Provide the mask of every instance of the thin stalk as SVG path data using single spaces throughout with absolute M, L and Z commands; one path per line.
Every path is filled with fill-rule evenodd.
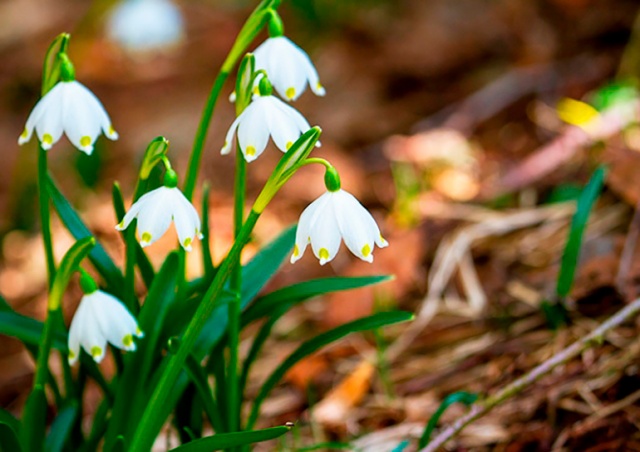
M 218 301 L 225 283 L 239 260 L 241 251 L 248 241 L 260 214 L 252 210 L 225 260 L 221 265 L 203 299 L 180 340 L 180 345 L 177 351 L 170 358 L 150 399 L 139 423 L 129 449 L 130 452 L 150 450 L 152 444 L 165 419 L 165 405 L 176 380 L 183 371 L 185 362 L 193 346 L 213 311 L 218 305 Z
M 231 291 L 235 293 L 234 299 L 228 306 L 229 324 L 229 354 L 228 381 L 227 385 L 229 393 L 229 424 L 230 432 L 240 431 L 240 409 L 242 402 L 242 396 L 239 391 L 239 377 L 238 373 L 239 359 L 239 346 L 241 303 L 242 267 L 239 260 L 233 270 L 230 282 Z M 246 191 L 246 162 L 238 147 L 236 154 L 236 168 L 234 198 L 234 234 L 236 241 L 241 234 L 244 218 L 244 210 Z
M 38 189 L 40 217 L 44 247 L 46 258 L 46 263 L 48 279 L 48 287 L 51 288 L 55 275 L 56 270 L 52 244 L 52 240 L 50 222 L 50 198 L 47 189 L 47 152 L 40 145 L 38 155 Z

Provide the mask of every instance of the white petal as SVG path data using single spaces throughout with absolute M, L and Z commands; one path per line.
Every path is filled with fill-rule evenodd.
M 127 212 L 119 224 L 115 226 L 116 230 L 121 231 L 127 228 L 132 221 L 137 217 L 142 206 L 149 200 L 149 196 L 152 192 L 149 192 L 140 197 L 131 207 Z M 151 198 L 154 196 L 152 194 Z
M 106 114 L 104 110 L 99 102 L 92 93 L 79 83 L 74 81 L 66 83 L 63 107 L 63 125 L 66 133 L 70 141 L 80 150 L 88 154 L 92 153 L 94 143 L 100 133 Z
M 344 190 L 340 190 L 334 194 L 334 201 L 333 206 L 338 225 L 346 245 L 352 253 L 361 259 L 369 262 L 373 262 L 373 255 L 374 243 L 381 235 L 378 227 L 370 213 L 365 209 L 355 197 Z
M 240 148 L 247 162 L 251 162 L 259 157 L 265 149 L 270 133 L 268 120 L 267 118 L 270 111 L 268 99 L 264 97 L 259 97 L 252 102 L 243 113 L 243 118 L 238 127 L 238 137 Z
M 225 141 L 221 150 L 221 154 L 225 155 L 230 153 L 231 149 L 232 149 L 233 139 L 236 130 L 238 126 L 243 119 L 243 116 L 246 111 L 246 109 L 243 113 L 234 120 L 229 129 L 225 138 Z
M 179 189 L 175 188 L 172 194 L 171 208 L 180 244 L 186 251 L 191 251 L 191 245 L 195 237 L 199 235 L 200 227 L 200 221 L 196 210 Z
M 82 317 L 82 322 L 79 327 L 80 329 L 80 343 L 87 353 L 89 353 L 96 362 L 101 362 L 104 357 L 106 352 L 107 340 L 103 335 L 96 314 L 94 303 L 99 302 L 99 296 L 97 291 L 90 294 L 85 295 L 81 302 L 87 305 L 84 309 L 86 310 Z
M 272 72 L 266 71 L 274 87 L 280 95 L 290 101 L 295 101 L 302 93 L 306 87 L 307 79 L 305 71 L 305 67 L 301 66 L 301 54 L 307 56 L 301 49 L 287 38 L 283 36 L 271 39 L 277 40 L 274 45 L 273 55 L 270 63 Z M 273 59 L 277 57 L 277 64 Z
M 268 117 L 272 138 L 276 145 L 282 152 L 286 152 L 293 143 L 299 138 L 301 134 L 309 130 L 310 126 L 306 120 L 297 110 L 271 95 L 273 108 L 271 113 Z
M 316 218 L 316 211 L 325 204 L 326 201 L 321 197 L 310 204 L 302 213 L 298 222 L 296 233 L 294 248 L 290 261 L 293 264 L 303 256 L 308 244 L 310 243 L 310 235 L 313 223 Z
M 70 325 L 68 337 L 68 347 L 69 351 L 68 360 L 72 366 L 79 359 L 80 351 L 80 339 L 82 327 L 81 326 L 85 320 L 84 317 L 86 314 L 86 304 L 83 297 L 75 313 Z
M 142 205 L 138 214 L 138 231 L 140 238 L 140 243 L 143 248 L 153 243 L 161 237 L 166 232 L 170 225 L 171 221 L 171 213 L 167 208 L 166 202 L 168 197 L 166 191 L 171 189 L 165 187 L 159 187 L 148 194 L 148 200 Z
M 42 111 L 41 115 L 35 123 L 35 129 L 43 149 L 48 150 L 59 140 L 63 132 L 63 107 L 67 83 L 61 81 L 41 99 L 42 107 Z
M 23 144 L 30 141 L 35 125 L 39 122 L 47 107 L 47 106 L 53 97 L 55 103 L 60 101 L 55 99 L 59 98 L 61 91 L 61 86 L 59 82 L 42 98 L 38 101 L 29 116 L 26 123 L 25 128 L 18 141 L 19 145 Z
M 115 347 L 126 350 L 135 350 L 136 346 L 133 337 L 138 335 L 139 329 L 136 320 L 129 312 L 120 300 L 102 291 L 97 291 L 93 306 L 103 336 Z

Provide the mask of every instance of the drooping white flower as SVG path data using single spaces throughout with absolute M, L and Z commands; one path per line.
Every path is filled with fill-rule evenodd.
M 101 362 L 105 355 L 107 342 L 120 349 L 131 351 L 136 350 L 136 345 L 132 337 L 143 337 L 143 333 L 139 328 L 136 320 L 119 300 L 111 295 L 99 290 L 84 295 L 70 325 L 68 340 L 69 355 L 68 359 L 70 364 L 74 364 L 78 360 L 80 353 L 80 347 L 90 354 L 97 363 Z
M 186 251 L 191 251 L 191 245 L 195 237 L 202 238 L 200 217 L 194 207 L 177 187 L 162 186 L 143 195 L 133 204 L 120 223 L 116 227 L 117 231 L 126 229 L 134 218 L 138 219 L 138 231 L 141 246 L 145 247 L 153 243 L 161 237 L 168 229 L 172 220 L 174 220 L 180 244 Z
M 107 24 L 107 33 L 110 39 L 116 42 L 128 50 L 136 52 L 152 51 L 171 46 L 179 42 L 184 35 L 184 25 L 181 12 L 171 0 L 125 0 L 117 5 L 112 11 Z
M 240 149 L 248 163 L 259 157 L 266 147 L 270 135 L 275 144 L 282 152 L 286 152 L 291 145 L 304 133 L 310 129 L 309 123 L 297 110 L 272 95 L 257 95 L 249 105 L 232 124 L 226 136 L 224 145 L 221 150 L 221 154 L 228 154 L 232 148 L 234 132 L 237 132 Z
M 388 242 L 383 238 L 375 221 L 371 215 L 354 196 L 341 189 L 334 191 L 328 191 L 321 196 L 306 208 L 301 215 L 297 229 L 294 250 L 290 260 L 293 264 L 302 257 L 308 244 L 311 244 L 313 252 L 323 265 L 335 258 L 342 238 L 348 249 L 359 258 L 368 262 L 373 262 L 373 254 L 374 244 L 381 248 L 387 246 Z
M 283 97 L 290 101 L 296 100 L 304 91 L 308 83 L 315 95 L 325 96 L 325 89 L 320 83 L 318 74 L 307 53 L 285 36 L 275 36 L 267 39 L 254 52 L 256 70 L 265 70 L 275 89 Z
M 38 102 L 28 117 L 24 131 L 20 136 L 18 142 L 21 145 L 29 141 L 35 129 L 43 149 L 48 150 L 58 141 L 64 132 L 75 147 L 87 154 L 92 154 L 94 144 L 101 131 L 111 140 L 116 140 L 118 135 L 112 126 L 110 119 L 101 103 L 93 93 L 78 81 L 60 81 L 44 96 Z

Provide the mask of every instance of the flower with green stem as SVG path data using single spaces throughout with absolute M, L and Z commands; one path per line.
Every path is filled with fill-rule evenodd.
M 353 195 L 341 189 L 340 180 L 338 174 L 334 168 L 325 162 L 327 166 L 327 170 L 325 174 L 325 184 L 328 191 L 308 206 L 302 213 L 297 227 L 294 250 L 290 260 L 293 264 L 302 257 L 308 245 L 311 244 L 313 252 L 322 265 L 332 260 L 337 253 L 342 239 L 347 247 L 354 255 L 367 262 L 373 262 L 374 244 L 381 248 L 388 246 L 388 242 L 383 238 L 377 225 L 372 216 Z
M 60 54 L 61 64 L 60 81 L 38 101 L 27 120 L 25 128 L 18 140 L 19 146 L 31 140 L 34 129 L 38 137 L 42 148 L 47 151 L 59 140 L 64 132 L 75 147 L 89 155 L 93 152 L 93 145 L 102 131 L 108 139 L 115 140 L 119 137 L 111 123 L 110 119 L 103 106 L 96 96 L 83 85 L 75 80 L 75 73 L 72 63 L 65 54 Z
M 247 162 L 251 162 L 259 157 L 265 149 L 270 135 L 276 145 L 282 152 L 286 152 L 301 135 L 310 129 L 309 122 L 296 110 L 271 94 L 273 89 L 268 78 L 263 76 L 259 83 L 259 93 L 247 107 L 235 120 L 229 128 L 221 153 L 227 154 L 231 152 L 234 135 L 237 131 L 239 146 Z
M 308 84 L 315 95 L 325 96 L 325 90 L 320 82 L 317 71 L 307 53 L 289 39 L 283 35 L 283 29 L 282 22 L 274 10 L 269 21 L 269 38 L 254 50 L 256 70 L 264 70 L 267 74 L 277 92 L 284 98 L 290 101 L 295 101 L 305 90 Z
M 122 220 L 115 228 L 120 231 L 125 230 L 134 219 L 138 218 L 138 230 L 141 246 L 145 247 L 153 243 L 161 237 L 168 229 L 172 220 L 174 221 L 180 244 L 187 251 L 191 251 L 194 238 L 202 239 L 200 218 L 195 208 L 177 187 L 178 179 L 165 157 L 164 162 L 167 166 L 164 181 L 164 185 L 147 193 L 139 198 L 131 207 Z
M 129 351 L 134 351 L 136 347 L 133 337 L 143 338 L 143 333 L 139 328 L 136 320 L 125 307 L 121 301 L 109 294 L 100 290 L 94 280 L 83 270 L 80 281 L 84 295 L 70 325 L 68 341 L 69 354 L 68 359 L 70 364 L 74 364 L 78 360 L 81 346 L 97 363 L 101 362 L 105 355 L 107 342 L 118 348 Z

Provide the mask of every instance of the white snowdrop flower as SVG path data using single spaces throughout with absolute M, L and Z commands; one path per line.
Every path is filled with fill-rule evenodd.
M 282 152 L 286 152 L 289 148 L 301 135 L 309 130 L 310 126 L 306 119 L 296 110 L 271 94 L 272 89 L 268 80 L 263 77 L 261 83 L 260 94 L 255 96 L 253 100 L 231 125 L 226 136 L 224 145 L 221 150 L 221 154 L 228 154 L 232 148 L 233 138 L 237 128 L 237 133 L 240 149 L 248 163 L 256 159 L 263 153 L 270 135 L 276 145 Z
M 294 250 L 290 260 L 293 264 L 302 257 L 309 243 L 313 251 L 322 266 L 331 260 L 336 256 L 342 238 L 347 247 L 354 255 L 367 262 L 372 262 L 374 245 L 382 248 L 387 246 L 388 242 L 383 238 L 377 225 L 371 214 L 367 211 L 353 195 L 341 189 L 333 191 L 328 191 L 307 207 L 301 215 L 297 229 Z
M 141 246 L 145 247 L 153 243 L 161 237 L 168 229 L 172 220 L 174 220 L 180 244 L 187 251 L 191 251 L 194 237 L 202 238 L 200 218 L 195 208 L 175 185 L 167 186 L 167 178 L 165 178 L 165 185 L 149 192 L 138 199 L 131 207 L 122 220 L 115 228 L 120 231 L 126 229 L 134 218 L 138 219 L 138 231 Z
M 43 149 L 48 150 L 58 141 L 64 132 L 75 147 L 87 154 L 92 154 L 94 144 L 101 131 L 111 140 L 116 140 L 118 135 L 112 126 L 110 119 L 101 103 L 93 93 L 82 84 L 74 80 L 58 82 L 46 95 L 41 98 L 32 111 L 27 120 L 25 128 L 18 141 L 20 145 L 30 141 L 34 128 Z
M 68 340 L 69 353 L 68 358 L 69 363 L 73 364 L 78 360 L 81 346 L 97 363 L 101 362 L 105 355 L 107 342 L 120 349 L 131 351 L 136 350 L 136 345 L 132 337 L 143 337 L 143 333 L 139 328 L 136 320 L 119 300 L 111 295 L 99 290 L 95 290 L 84 295 L 70 325 Z
M 116 6 L 109 17 L 107 25 L 107 34 L 109 38 L 130 51 L 139 52 L 153 51 L 177 44 L 182 38 L 184 34 L 184 22 L 181 12 L 174 3 L 169 0 L 125 0 Z
M 290 101 L 296 100 L 304 91 L 308 83 L 315 95 L 325 96 L 325 89 L 320 83 L 318 74 L 307 53 L 285 36 L 275 36 L 267 39 L 254 52 L 256 70 L 264 70 L 267 74 L 277 92 L 284 98 Z

